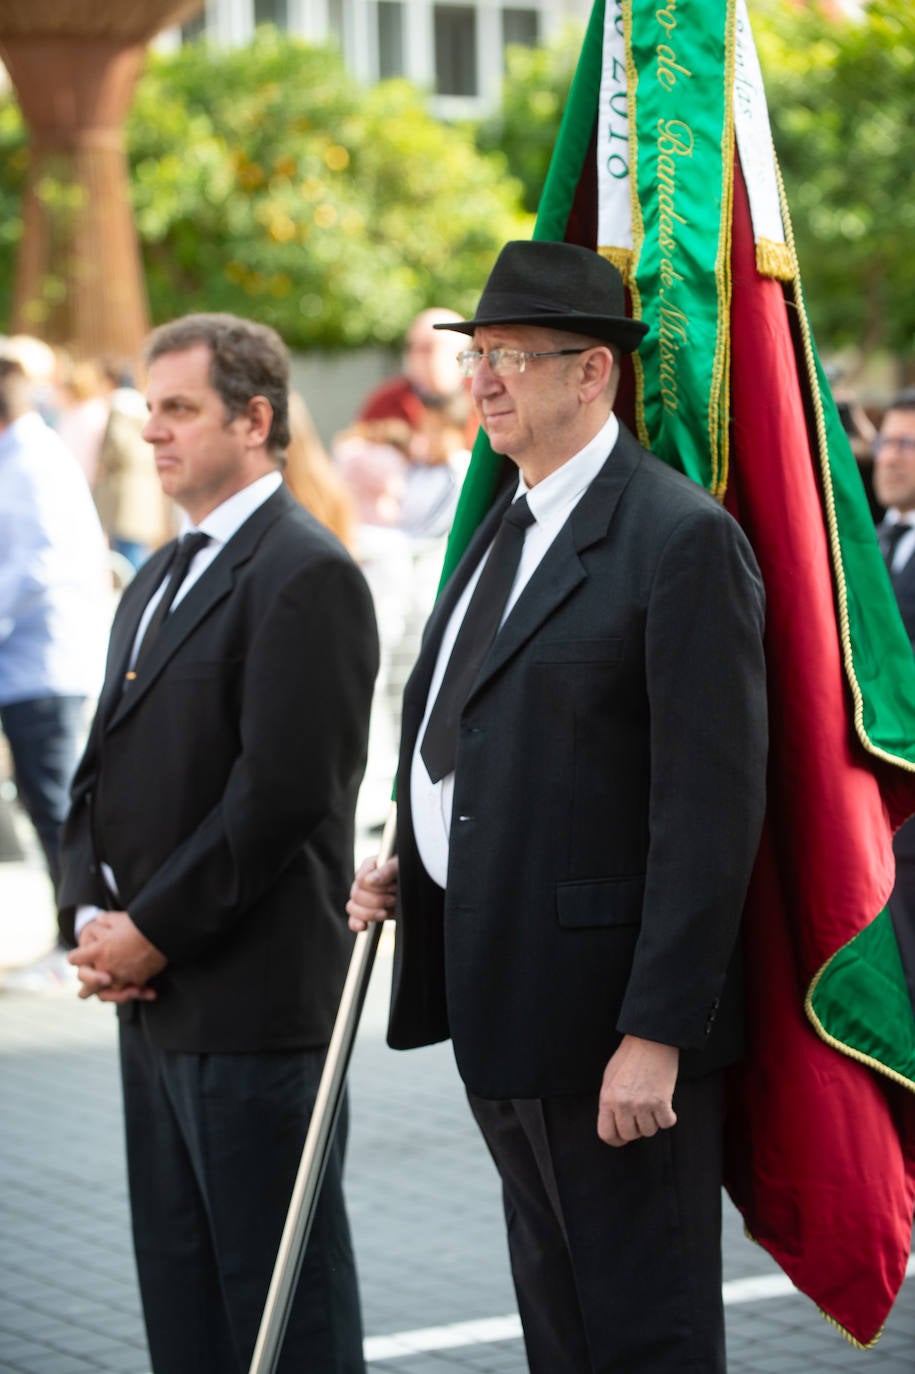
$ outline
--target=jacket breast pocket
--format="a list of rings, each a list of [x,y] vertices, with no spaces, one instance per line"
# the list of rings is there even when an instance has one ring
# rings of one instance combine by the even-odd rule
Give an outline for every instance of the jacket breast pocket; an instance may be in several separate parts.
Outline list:
[[[644,875],[640,874],[596,880],[573,881],[558,883],[556,889],[558,925],[568,929],[580,929],[635,925],[640,923],[644,892]]]
[[[230,679],[237,671],[242,659],[228,657],[214,660],[198,660],[174,661],[165,671],[170,682],[187,681],[204,683]]]
[[[533,661],[537,663],[594,664],[618,662],[622,655],[623,638],[605,638],[603,639],[573,639],[542,642],[537,646],[533,655]]]

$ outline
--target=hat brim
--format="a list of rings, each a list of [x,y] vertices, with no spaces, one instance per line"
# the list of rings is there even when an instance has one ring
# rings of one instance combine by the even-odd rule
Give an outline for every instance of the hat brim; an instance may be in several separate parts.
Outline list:
[[[500,325],[518,325],[542,327],[584,335],[618,347],[624,353],[635,352],[650,327],[642,321],[623,316],[603,316],[579,314],[539,313],[522,315],[500,315],[496,318],[477,318],[469,320],[443,324],[435,324],[432,328],[472,335],[476,329]]]

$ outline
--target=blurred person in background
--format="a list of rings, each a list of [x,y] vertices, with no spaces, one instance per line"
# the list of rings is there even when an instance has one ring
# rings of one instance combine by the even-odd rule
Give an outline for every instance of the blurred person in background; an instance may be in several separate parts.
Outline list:
[[[57,385],[60,409],[56,421],[55,428],[63,441],[77,459],[91,488],[95,482],[100,447],[109,417],[109,396],[111,385],[101,364],[93,359],[73,359],[63,351],[58,356],[58,370]]]
[[[283,475],[287,486],[297,500],[340,540],[350,553],[354,553],[356,542],[356,514],[353,500],[322,444],[303,398],[296,392],[289,392],[290,441],[287,447]]]
[[[361,406],[354,424],[335,438],[333,455],[356,499],[363,524],[394,527],[415,538],[435,538],[447,534],[478,426],[473,414],[468,384],[461,374],[453,341],[435,327],[454,323],[459,318],[451,309],[431,308],[420,313],[411,324],[406,338],[403,372],[372,391]]]
[[[874,445],[874,493],[886,512],[877,532],[905,628],[915,649],[915,387],[903,392],[892,401],[884,414]],[[889,905],[912,1000],[915,1007],[915,819],[911,819],[896,832],[893,845],[896,862],[896,881]]]
[[[124,364],[109,373],[113,386],[108,399],[108,420],[101,440],[93,493],[101,521],[112,550],[129,564],[127,571],[139,569],[153,550],[174,534],[176,517],[163,495],[156,472],[152,447],[142,436],[148,417],[146,399],[135,385],[132,373]]]
[[[0,354],[19,363],[28,380],[30,404],[49,425],[55,428],[60,411],[60,402],[57,387],[58,357],[53,348],[42,340],[30,335],[18,334],[4,338],[0,347]]]
[[[459,317],[452,310],[431,307],[417,315],[410,326],[405,340],[403,372],[371,392],[361,406],[357,416],[357,422],[400,420],[407,425],[410,437],[409,456],[416,462],[441,462],[452,448],[471,448],[477,429],[467,385],[460,372],[453,343],[435,329],[435,325],[455,322]]]
[[[0,356],[0,721],[10,749],[18,796],[38,835],[52,882],[58,883],[60,832],[69,807],[69,786],[84,736],[88,704],[100,688],[111,605],[110,582],[104,538],[85,477],[75,458],[33,407],[28,378],[18,361]],[[62,954],[57,950],[41,963],[8,975],[5,983],[27,988],[60,984],[68,968]]]
[[[452,324],[460,318],[453,310],[434,307],[417,314],[406,332],[402,373],[373,390],[361,405],[354,424],[334,438],[333,458],[355,501],[358,515],[358,555],[374,595],[382,652],[367,780],[362,801],[366,824],[377,826],[387,805],[392,752],[397,735],[402,688],[417,653],[422,628],[435,597],[445,540],[450,529],[477,429],[467,380],[461,376],[454,339],[434,326]]]

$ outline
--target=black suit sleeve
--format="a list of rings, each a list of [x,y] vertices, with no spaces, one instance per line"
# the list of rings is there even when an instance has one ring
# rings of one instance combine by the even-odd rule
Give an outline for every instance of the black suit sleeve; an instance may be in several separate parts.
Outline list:
[[[646,625],[646,671],[650,716],[649,842],[642,924],[618,1025],[619,1031],[686,1048],[704,1046],[737,936],[745,894],[758,845],[764,811],[767,721],[763,643],[764,595],[759,572],[745,535],[723,510],[710,505],[679,521],[668,539],[657,566],[648,605]]]
[[[195,959],[211,950],[264,893],[364,768],[368,718],[378,654],[373,608],[365,582],[353,563],[336,558],[316,560],[288,580],[271,602],[262,622],[254,627],[246,653],[239,708],[239,750],[220,801],[129,902],[129,912],[139,929],[174,963]]]

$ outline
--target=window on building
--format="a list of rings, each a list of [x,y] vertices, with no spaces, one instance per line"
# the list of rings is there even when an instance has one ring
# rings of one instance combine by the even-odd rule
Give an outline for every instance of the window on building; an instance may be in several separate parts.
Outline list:
[[[206,28],[206,11],[204,7],[184,24],[182,25],[180,30],[182,43],[189,43],[204,35]]]
[[[502,34],[503,50],[510,46],[518,45],[532,47],[538,44],[540,37],[540,17],[538,11],[531,9],[507,8],[502,10]]]
[[[344,31],[343,0],[327,0],[327,17],[328,33],[337,43],[342,51],[344,43]]]
[[[284,30],[288,29],[288,0],[254,0],[254,10],[253,14],[255,26],[272,23],[279,29]]]
[[[404,75],[403,23],[403,5],[400,0],[378,0],[377,7],[378,39],[378,70],[379,80]]]
[[[448,96],[476,96],[478,92],[477,67],[477,17],[475,9],[464,5],[435,5],[434,12],[435,66],[437,94]]]

